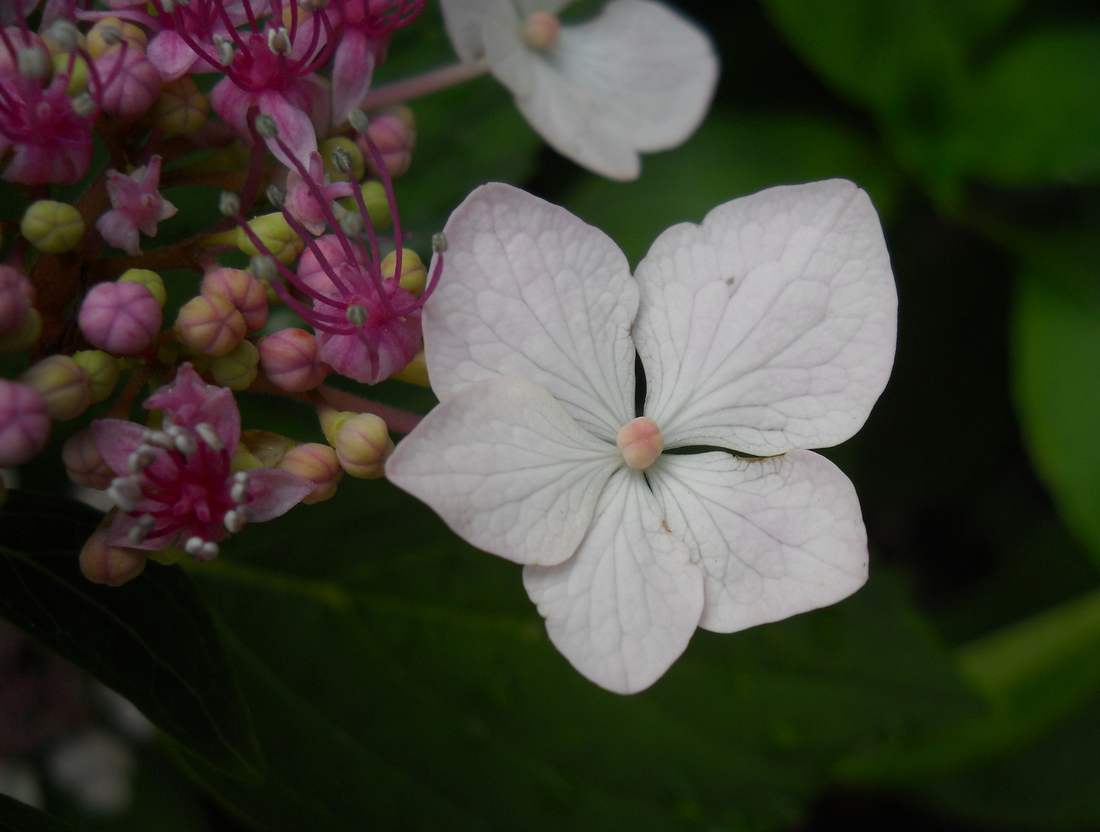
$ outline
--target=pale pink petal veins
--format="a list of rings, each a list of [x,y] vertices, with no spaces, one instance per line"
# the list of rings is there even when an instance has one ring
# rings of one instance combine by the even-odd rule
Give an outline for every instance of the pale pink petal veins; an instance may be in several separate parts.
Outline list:
[[[401,441],[385,466],[390,481],[431,505],[454,531],[475,546],[518,563],[553,565],[570,558],[587,531],[603,484],[622,461],[617,449],[585,432],[545,390],[524,378],[507,377],[482,381],[468,387],[430,412],[412,434]]]
[[[805,185],[773,188],[712,209],[700,226],[684,223],[664,231],[635,271],[643,298],[633,332],[648,382],[645,414],[659,423],[668,448],[712,444],[764,457],[797,448],[827,447],[848,439],[861,427],[889,378],[895,348],[897,296],[881,226],[868,196],[849,181],[832,180]]]
[[[600,686],[617,693],[635,693],[652,685],[686,649],[704,608],[703,572],[692,560],[688,547],[663,525],[661,508],[640,473],[622,467],[608,482],[600,496],[592,526],[573,557],[558,567],[525,567],[523,575],[526,590],[545,620],[550,640],[578,671]]]
[[[164,81],[172,81],[188,73],[201,59],[182,37],[173,30],[167,29],[160,32],[148,43],[146,55],[157,69]],[[207,66],[203,61],[202,66]]]
[[[718,632],[733,632],[836,603],[858,590],[867,579],[868,555],[866,534],[854,486],[832,462],[814,452],[795,450],[776,458],[746,459],[718,453],[661,456],[651,470],[650,483],[665,509],[669,530],[689,545],[704,574],[706,601],[700,627]]]
[[[270,468],[253,468],[248,471],[249,495],[248,509],[250,514],[250,522],[263,522],[282,515],[313,491],[314,484],[302,477],[287,471]]]
[[[375,65],[375,46],[359,28],[349,28],[343,36],[334,53],[332,76],[332,124],[337,126],[345,122],[351,109],[357,106],[369,90]]]
[[[560,208],[507,185],[491,184],[478,188],[453,212],[445,228],[448,245],[445,262],[446,277],[424,307],[425,354],[433,390],[444,401],[472,382],[503,375],[523,376],[547,389],[580,424],[611,443],[622,426],[634,416],[634,347],[629,333],[637,308],[637,289],[624,255],[606,235]]]

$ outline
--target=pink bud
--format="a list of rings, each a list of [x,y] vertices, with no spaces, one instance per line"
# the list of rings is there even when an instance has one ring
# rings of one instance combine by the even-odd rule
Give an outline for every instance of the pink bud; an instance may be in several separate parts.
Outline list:
[[[225,356],[232,352],[245,336],[247,327],[244,318],[232,303],[222,296],[201,294],[187,302],[180,310],[176,324],[181,340],[190,348],[201,353],[217,357]]]
[[[162,325],[162,310],[152,292],[143,284],[133,281],[111,283],[100,283],[93,287],[84,300],[78,318],[79,327],[85,338],[93,345],[107,352],[118,355],[134,354],[147,347]]]
[[[141,550],[125,547],[107,545],[107,529],[96,529],[88,540],[80,554],[80,564],[81,570],[87,579],[94,583],[103,584],[114,587],[120,586],[141,574],[147,564],[147,553]]]
[[[209,273],[204,277],[201,287],[201,293],[205,295],[218,295],[230,301],[243,317],[249,332],[254,332],[264,327],[268,317],[267,291],[264,285],[247,271],[231,268],[220,268]]]
[[[409,108],[400,106],[371,117],[367,134],[374,143],[379,152],[390,176],[397,177],[405,173],[411,164],[412,152],[416,143],[416,132],[414,116]],[[376,175],[381,175],[366,142],[360,135],[356,139],[362,150],[369,169]]]
[[[305,478],[314,484],[314,490],[301,501],[306,504],[312,504],[326,500],[335,495],[337,485],[344,473],[341,467],[335,450],[327,445],[316,443],[306,443],[292,448],[284,454],[279,465],[281,469]]]
[[[146,113],[156,101],[161,87],[161,76],[156,68],[139,49],[126,45],[113,48],[94,61],[95,68],[104,82],[100,102],[103,111],[122,121],[134,121]]]
[[[74,483],[85,487],[104,490],[109,487],[116,474],[103,458],[95,442],[90,428],[85,428],[69,438],[63,446],[62,457],[68,476]]]
[[[29,461],[45,447],[50,429],[50,422],[45,401],[34,389],[22,384],[0,378],[0,467],[18,466]]]
[[[7,266],[0,266],[0,339],[17,331],[24,323],[34,299],[33,286],[26,277],[14,268]]]
[[[301,329],[287,328],[262,339],[259,344],[260,366],[265,376],[278,387],[288,392],[302,392],[314,389],[323,382],[330,368],[320,360],[318,346],[313,335]]]

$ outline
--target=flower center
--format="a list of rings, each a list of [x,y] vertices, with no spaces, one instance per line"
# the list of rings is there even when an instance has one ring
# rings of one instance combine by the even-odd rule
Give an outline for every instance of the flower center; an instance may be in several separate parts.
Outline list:
[[[550,49],[557,41],[560,30],[560,23],[557,17],[549,12],[538,11],[531,14],[524,23],[523,36],[524,40],[533,48],[540,51]]]
[[[651,418],[642,416],[636,418],[621,428],[617,436],[616,443],[622,453],[627,466],[636,470],[644,470],[653,464],[664,448],[663,437],[656,423]]]

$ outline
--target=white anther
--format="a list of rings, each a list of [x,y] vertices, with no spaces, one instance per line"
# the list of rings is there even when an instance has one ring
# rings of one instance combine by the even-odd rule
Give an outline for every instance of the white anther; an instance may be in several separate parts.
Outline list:
[[[231,488],[230,495],[234,502],[239,504],[246,503],[249,498],[249,479],[247,473],[240,472],[234,475],[234,484]]]
[[[349,211],[339,220],[339,224],[344,233],[349,236],[353,236],[361,233],[364,229],[364,224],[360,214]]]
[[[234,474],[232,478],[236,483],[247,483],[250,478],[247,472],[243,471]]]
[[[367,310],[361,305],[352,304],[347,307],[346,314],[347,320],[355,326],[362,326],[365,322],[367,318]]]
[[[198,557],[201,562],[208,562],[217,558],[220,551],[219,547],[216,543],[210,542],[205,542],[202,547]]]
[[[140,477],[135,476],[117,477],[112,481],[106,493],[123,512],[132,512],[141,498]]]
[[[71,51],[77,44],[79,32],[76,26],[68,20],[59,19],[49,26],[42,36],[52,41],[62,53]]]
[[[246,526],[246,518],[240,511],[234,510],[229,510],[224,516],[223,521],[225,528],[231,533],[238,533]]]
[[[228,66],[233,62],[234,56],[233,44],[222,36],[216,34],[211,38],[218,55],[219,63],[223,66]]]
[[[175,449],[175,444],[173,439],[167,432],[163,431],[149,430],[142,436],[142,441],[170,451]]]
[[[176,5],[175,0],[161,0],[160,4],[164,14],[169,15],[173,13]]]
[[[149,514],[143,514],[136,522],[136,523],[127,533],[127,540],[134,545],[139,545],[144,542],[148,534],[153,528],[156,522],[154,517]]]
[[[362,109],[354,108],[348,114],[348,121],[352,127],[356,132],[363,133],[368,132],[370,121]]]
[[[438,232],[434,234],[433,233],[431,243],[433,253],[440,254],[446,251],[448,246],[447,238],[443,232]]]
[[[88,118],[94,115],[99,108],[92,96],[86,92],[72,98],[71,105],[74,111],[80,116],[84,118]]]
[[[236,193],[229,191],[222,191],[219,198],[219,212],[225,216],[233,217],[239,214],[241,205],[240,198]]]
[[[176,449],[185,455],[190,455],[198,450],[198,444],[194,436],[184,431],[181,431],[174,435],[174,442]]]
[[[149,445],[142,444],[134,451],[129,454],[127,460],[127,467],[133,474],[138,474],[154,462],[156,457],[155,448]]]
[[[268,202],[277,209],[282,209],[285,201],[285,194],[275,185],[273,184],[268,186],[265,192]]]
[[[32,46],[27,48],[18,50],[17,55],[17,64],[19,73],[22,77],[30,79],[43,79],[49,76],[52,67],[48,56],[43,50],[36,46]]]
[[[224,444],[213,427],[206,423],[199,423],[194,427],[194,431],[211,450],[218,452],[224,450]]]
[[[277,29],[272,29],[268,31],[268,47],[273,53],[284,56],[289,56],[292,50],[291,42],[286,27],[280,27]]]
[[[279,136],[279,128],[275,118],[265,113],[259,113],[254,120],[254,125],[257,132],[262,137],[266,139],[273,139]]]
[[[184,543],[184,549],[187,553],[197,557],[201,554],[202,549],[206,542],[200,537],[196,536],[192,536]]]
[[[251,258],[249,266],[249,271],[258,279],[269,283],[275,280],[278,276],[278,268],[273,257],[265,255],[259,255]]]

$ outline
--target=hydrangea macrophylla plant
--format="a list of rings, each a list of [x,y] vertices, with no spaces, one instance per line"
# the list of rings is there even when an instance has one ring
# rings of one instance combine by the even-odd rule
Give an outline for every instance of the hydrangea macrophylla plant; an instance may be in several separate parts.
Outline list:
[[[261,522],[281,515],[313,491],[313,483],[289,472],[271,468],[257,468],[233,474],[230,465],[240,439],[240,415],[231,390],[204,383],[190,364],[182,364],[173,382],[145,400],[145,407],[163,410],[165,420],[158,431],[127,421],[103,418],[91,426],[100,454],[117,475],[107,492],[120,508],[107,536],[106,543],[154,551],[175,545],[204,562],[219,555],[218,543],[250,522]]]
[[[707,112],[718,79],[718,62],[711,43],[702,31],[662,4],[646,0],[612,0],[596,18],[577,25],[560,25],[556,16],[571,0],[441,0],[448,36],[462,62],[487,61],[490,72],[511,91],[521,112],[550,145],[567,157],[603,176],[620,180],[635,179],[640,173],[639,151],[652,152],[676,147],[692,134]]]
[[[448,273],[424,311],[425,350],[430,381],[441,402],[397,448],[386,468],[390,479],[434,508],[454,531],[478,547],[524,565],[524,586],[545,619],[551,641],[581,673],[608,690],[631,694],[652,685],[685,649],[696,627],[728,633],[837,602],[862,586],[867,574],[866,534],[852,483],[829,460],[808,450],[842,443],[861,427],[890,376],[896,336],[896,292],[879,220],[867,195],[847,180],[765,190],[712,209],[701,225],[681,224],[664,231],[631,276],[625,256],[606,235],[563,210],[506,185],[490,184],[473,192],[447,222]],[[636,413],[635,356],[644,368],[644,406]]]

